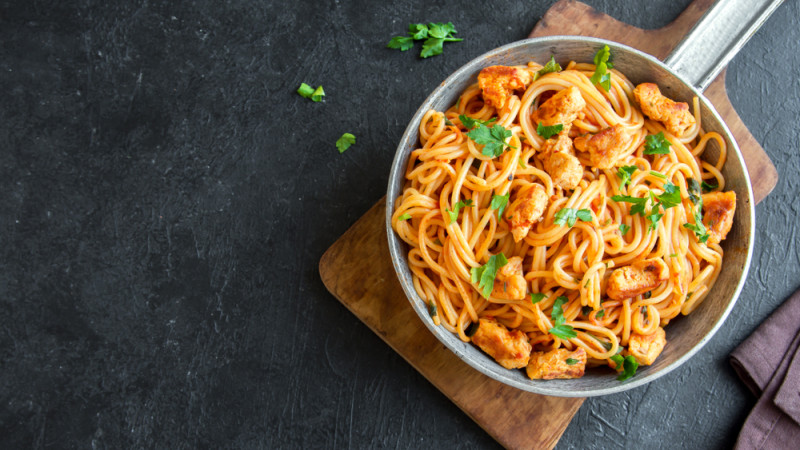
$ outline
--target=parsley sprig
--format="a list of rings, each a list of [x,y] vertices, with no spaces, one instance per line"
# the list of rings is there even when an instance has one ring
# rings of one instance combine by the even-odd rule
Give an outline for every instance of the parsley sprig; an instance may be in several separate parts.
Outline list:
[[[507,147],[517,148],[509,145],[506,141],[512,136],[512,132],[500,125],[493,125],[490,129],[487,125],[495,121],[497,119],[492,119],[485,121],[470,118],[464,115],[460,115],[459,119],[470,131],[466,135],[476,143],[484,146],[481,154],[493,158],[502,155]]]
[[[632,175],[638,168],[635,164],[630,166],[623,166],[618,169],[617,174],[620,178],[621,182],[620,183],[620,190],[622,190],[626,185],[630,184]]]
[[[450,22],[446,23],[429,23],[426,25],[421,23],[413,24],[409,24],[408,36],[396,36],[391,39],[387,45],[388,48],[398,49],[402,51],[410,50],[414,45],[414,41],[424,40],[420,56],[426,58],[443,53],[443,44],[446,42],[458,42],[464,40],[462,39],[453,37],[457,32],[453,24]]]
[[[686,223],[682,226],[694,232],[697,238],[699,243],[706,243],[710,236],[707,229],[702,221],[702,215],[703,201],[701,195],[700,197],[701,185],[694,179],[689,177],[688,184],[689,197],[695,207],[693,213],[695,224]]]
[[[624,381],[634,376],[637,370],[639,365],[638,361],[634,357],[630,355],[623,358],[621,354],[618,354],[611,357],[610,359],[616,364],[616,368],[622,368],[622,373],[616,379],[620,381]]]
[[[342,153],[348,149],[351,145],[355,144],[356,140],[355,136],[350,133],[344,133],[336,142],[336,146],[340,153]]]
[[[535,81],[540,77],[546,74],[554,72],[560,72],[562,69],[560,65],[556,62],[553,55],[551,55],[551,59],[545,64],[545,66],[534,74],[533,81]]]
[[[648,229],[655,230],[659,221],[665,215],[661,211],[677,206],[681,203],[680,189],[670,182],[666,182],[663,187],[664,192],[657,195],[650,190],[647,197],[640,198],[627,195],[616,195],[611,197],[612,201],[629,203],[633,205],[630,209],[630,214],[634,215],[638,214],[648,219],[650,222]],[[646,212],[646,207],[649,199],[652,206],[648,215]],[[623,234],[630,228],[628,226]]]
[[[565,296],[560,296],[554,301],[551,317],[554,322],[554,327],[549,330],[549,333],[562,339],[569,339],[577,337],[577,333],[575,332],[573,327],[565,324],[566,319],[563,314],[563,305],[568,302],[568,298]]]
[[[491,256],[485,265],[475,268],[471,268],[471,283],[478,283],[481,293],[484,298],[489,298],[494,286],[494,281],[496,277],[497,271],[508,263],[507,259],[502,252]]]
[[[610,74],[607,70],[613,68],[613,63],[609,62],[611,55],[608,45],[603,46],[594,56],[594,64],[596,65],[596,69],[590,80],[593,84],[601,86],[606,91],[610,91]]]

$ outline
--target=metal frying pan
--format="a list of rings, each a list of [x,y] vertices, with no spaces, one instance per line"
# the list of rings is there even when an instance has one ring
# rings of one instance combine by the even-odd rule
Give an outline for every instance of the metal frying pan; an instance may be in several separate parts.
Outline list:
[[[752,189],[743,158],[736,142],[724,122],[702,92],[747,40],[779,5],[782,0],[721,0],[710,9],[664,62],[625,45],[593,38],[562,36],[527,39],[495,49],[471,61],[452,74],[427,98],[414,115],[401,140],[392,165],[387,194],[386,225],[391,257],[400,282],[413,308],[428,328],[442,343],[473,368],[498,381],[528,391],[552,396],[579,397],[602,395],[624,391],[648,383],[678,367],[701,349],[720,327],[733,307],[745,281],[752,254],[755,219]],[[726,190],[734,190],[738,196],[733,228],[723,243],[725,258],[720,275],[712,291],[692,314],[675,319],[665,328],[668,343],[663,352],[653,365],[640,368],[635,377],[623,383],[616,380],[616,375],[608,371],[590,370],[580,379],[542,381],[528,379],[522,370],[507,370],[472,345],[462,341],[445,329],[434,325],[427,312],[427,305],[415,292],[407,262],[407,247],[392,230],[391,217],[404,183],[404,174],[410,152],[419,145],[418,132],[421,117],[430,109],[443,111],[450,107],[467,87],[474,83],[481,68],[493,65],[518,65],[533,61],[545,62],[553,55],[562,63],[569,61],[591,62],[596,51],[607,43],[611,49],[615,68],[626,75],[634,84],[648,81],[658,84],[665,95],[675,100],[690,103],[696,95],[700,100],[702,124],[705,131],[715,131],[724,136],[728,144],[728,157],[722,172],[726,180]],[[708,148],[704,157],[716,162],[715,148]]]

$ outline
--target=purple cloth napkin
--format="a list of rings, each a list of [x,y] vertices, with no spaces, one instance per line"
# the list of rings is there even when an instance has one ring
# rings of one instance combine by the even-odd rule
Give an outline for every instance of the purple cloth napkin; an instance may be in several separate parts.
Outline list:
[[[756,405],[748,417],[741,431],[736,445],[736,449],[793,449],[800,448],[800,291],[797,291],[766,320],[751,336],[731,353],[731,363],[740,378],[759,399]]]

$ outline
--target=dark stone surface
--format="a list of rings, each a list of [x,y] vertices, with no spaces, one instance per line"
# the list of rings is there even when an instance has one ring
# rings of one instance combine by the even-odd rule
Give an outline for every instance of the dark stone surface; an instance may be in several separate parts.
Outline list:
[[[495,442],[325,291],[317,272],[318,259],[342,232],[383,195],[394,147],[418,104],[454,69],[489,49],[525,36],[551,3],[496,0],[491,7],[468,1],[320,2],[60,1],[0,1],[0,405],[0,442],[3,448],[388,447],[493,447]],[[729,447],[754,401],[728,367],[726,355],[800,284],[797,118],[800,113],[798,2],[788,0],[732,62],[728,80],[729,93],[740,114],[777,164],[781,179],[774,193],[757,207],[758,229],[753,265],[742,296],[724,328],[686,365],[657,381],[624,394],[587,400],[559,444],[559,448],[641,447]],[[447,45],[444,54],[427,60],[384,48],[389,38],[417,21],[453,21],[466,41]],[[599,9],[640,27],[657,28],[671,21],[689,2],[588,2]],[[301,82],[325,86],[326,102],[315,104],[293,93]],[[344,131],[356,134],[358,143],[340,156],[333,143]]]

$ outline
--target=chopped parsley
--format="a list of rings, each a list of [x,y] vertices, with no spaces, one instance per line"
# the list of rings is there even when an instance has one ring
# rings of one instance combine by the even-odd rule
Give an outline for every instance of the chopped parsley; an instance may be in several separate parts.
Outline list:
[[[537,128],[537,134],[544,138],[544,139],[548,139],[554,135],[559,134],[563,129],[563,124],[558,124],[551,126],[545,126],[539,121]]]
[[[700,197],[701,187],[700,183],[696,180],[690,177],[687,181],[689,196],[690,199],[694,205],[702,204],[702,198]]]
[[[577,337],[577,333],[575,332],[573,327],[565,324],[566,319],[563,314],[563,304],[568,303],[568,298],[564,296],[560,296],[554,301],[551,317],[554,322],[554,327],[549,330],[549,333],[562,339],[569,339]]]
[[[490,209],[497,209],[498,219],[502,219],[502,214],[508,203],[510,198],[510,191],[505,195],[493,195],[490,205]]]
[[[432,301],[431,300],[428,304],[428,310],[429,314],[433,319],[437,314],[437,308],[434,302]]]
[[[409,24],[408,36],[396,36],[391,39],[387,45],[388,48],[397,49],[404,51],[410,50],[414,45],[414,41],[424,40],[422,50],[420,55],[423,59],[443,53],[443,44],[446,42],[456,42],[464,40],[462,39],[453,37],[457,32],[453,24],[449,22],[445,23]]]
[[[498,270],[508,263],[508,261],[502,252],[498,254],[491,256],[485,265],[471,269],[471,283],[477,283],[483,297],[488,298],[492,292],[496,275]]]
[[[618,376],[616,380],[624,381],[634,376],[638,368],[639,364],[637,360],[633,356],[629,355],[630,356],[626,356],[622,362],[623,373]],[[619,363],[617,363],[617,368],[621,367]],[[614,355],[620,357],[621,360],[621,355]]]
[[[719,185],[717,184],[711,184],[704,181],[701,184],[704,193],[707,192],[711,191],[719,187]]]
[[[667,177],[663,174],[660,173],[656,171],[650,170],[649,173],[654,176],[664,180],[667,180]]]
[[[356,140],[355,136],[350,133],[344,133],[336,142],[336,146],[340,153],[342,153],[348,149],[351,145],[355,144]]]
[[[403,221],[407,220],[411,218],[411,215],[407,213],[404,213],[398,217],[398,221]]]
[[[569,365],[574,365],[580,362],[579,361],[579,360],[572,358],[567,358],[566,360],[566,364]]]
[[[619,227],[619,229],[622,235],[624,235],[629,231],[631,227],[629,225],[625,224],[620,224]]]
[[[630,184],[632,175],[638,168],[635,164],[630,166],[623,166],[618,169],[617,174],[621,180],[620,185],[620,190],[622,190],[626,185]]]
[[[535,304],[541,301],[546,298],[546,295],[542,293],[530,293],[532,304]]]
[[[669,182],[668,182],[663,185],[664,192],[656,197],[666,210],[667,209],[681,204],[680,189],[675,185]]]
[[[554,215],[555,219],[554,223],[557,225],[562,225],[566,224],[570,227],[574,226],[578,219],[585,222],[591,222],[592,218],[591,211],[587,209],[582,209],[578,210],[571,208],[563,208]]]
[[[475,119],[462,114],[458,116],[459,119],[464,126],[469,130],[474,128],[479,125],[490,125],[499,119],[495,117],[489,118],[491,119],[485,120]]]
[[[596,53],[594,57],[594,64],[596,65],[596,69],[590,80],[592,84],[601,86],[607,93],[610,89],[610,74],[607,70],[613,68],[613,63],[609,62],[611,55],[608,45],[606,45]]]
[[[602,309],[596,313],[595,318],[595,319],[599,319],[603,317],[605,313],[605,309]]]
[[[308,98],[315,102],[320,102],[325,95],[324,91],[321,85],[314,89],[306,83],[301,83],[300,87],[297,89],[297,93],[303,97]]]
[[[562,70],[561,66],[556,62],[553,55],[551,55],[551,59],[547,62],[543,68],[536,72],[534,76],[534,82],[540,77],[548,73],[557,72]]]
[[[706,243],[710,236],[705,226],[702,221],[701,209],[702,205],[698,206],[700,207],[696,207],[694,215],[695,222],[694,224],[686,223],[682,226],[694,232],[697,238],[699,243]]]
[[[642,152],[646,155],[659,154],[669,154],[671,144],[665,137],[663,132],[659,132],[658,134],[654,135],[648,135],[645,139],[646,142],[644,151]]]
[[[457,219],[460,209],[464,207],[472,207],[474,202],[470,199],[463,201],[458,201],[454,206],[453,212],[446,208],[446,212],[448,213],[449,219],[448,225],[452,223]]]
[[[500,125],[494,125],[491,129],[482,123],[478,123],[472,130],[467,133],[467,136],[477,144],[484,146],[482,152],[483,155],[493,158],[502,155],[507,147],[512,147],[505,141],[512,136],[512,132]]]

